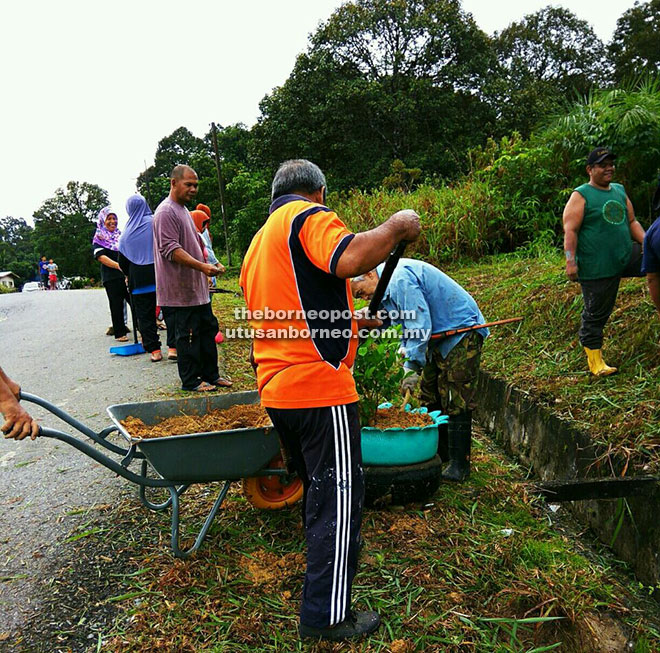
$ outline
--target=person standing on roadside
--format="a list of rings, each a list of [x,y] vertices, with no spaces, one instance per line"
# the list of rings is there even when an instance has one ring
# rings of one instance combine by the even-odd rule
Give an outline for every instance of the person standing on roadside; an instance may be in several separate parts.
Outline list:
[[[49,284],[48,276],[49,276],[48,266],[48,262],[46,256],[42,256],[38,264],[39,274],[43,288],[47,291]]]
[[[253,329],[285,329],[292,337],[254,338],[252,354],[260,396],[294,468],[304,484],[303,517],[307,546],[307,563],[300,614],[300,637],[338,641],[356,638],[375,631],[381,622],[377,612],[354,612],[351,608],[351,588],[357,565],[364,492],[356,387],[351,370],[356,355],[358,326],[377,326],[380,320],[356,321],[348,278],[364,273],[384,261],[400,240],[414,241],[420,233],[419,218],[413,211],[400,211],[371,231],[353,234],[325,203],[326,181],[322,171],[312,162],[300,159],[282,162],[273,180],[270,215],[252,241],[243,261],[240,282]],[[258,312],[267,313],[266,308],[286,317],[270,321],[257,319]]]
[[[126,208],[129,218],[125,229],[118,243],[119,251],[118,262],[128,281],[128,290],[131,296],[131,310],[134,310],[144,349],[149,352],[152,363],[162,361],[161,345],[156,320],[156,293],[153,246],[153,215],[144,197],[136,193],[127,200]]]
[[[640,223],[636,220],[633,207],[622,185],[613,182],[615,154],[607,147],[597,147],[588,155],[585,167],[590,181],[576,188],[566,204],[563,215],[566,274],[571,281],[580,281],[584,303],[578,339],[586,351],[590,372],[597,376],[606,376],[615,373],[617,368],[606,365],[602,357],[603,329],[613,310],[621,277],[641,277],[641,247],[645,233]]]
[[[101,279],[108,299],[114,337],[119,342],[128,342],[128,329],[125,323],[124,310],[124,303],[129,301],[129,297],[124,274],[118,263],[118,244],[121,233],[117,226],[118,222],[116,214],[110,206],[106,206],[98,213],[97,226],[92,242],[94,256],[101,265]]]
[[[197,193],[198,179],[196,172],[188,165],[178,165],[172,170],[169,195],[156,209],[153,225],[157,304],[162,307],[169,330],[174,323],[178,370],[183,390],[201,392],[214,391],[217,386],[228,387],[233,383],[219,375],[215,336],[218,331],[218,323],[212,311],[207,278],[221,275],[226,270],[221,264],[213,265],[204,262],[203,247],[189,211],[184,204],[193,200]],[[173,322],[167,318],[169,313],[174,317]]]
[[[57,278],[58,267],[56,263],[55,264],[51,257],[47,266],[48,271],[48,275],[49,289],[52,290],[57,290]]]

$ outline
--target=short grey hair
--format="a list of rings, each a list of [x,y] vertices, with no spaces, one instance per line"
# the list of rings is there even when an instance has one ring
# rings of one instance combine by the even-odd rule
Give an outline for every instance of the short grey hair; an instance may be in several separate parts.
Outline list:
[[[192,167],[184,164],[179,164],[174,167],[171,173],[171,179],[175,179],[179,180],[183,179],[184,176],[187,171],[192,172],[196,177],[197,175],[195,171]]]
[[[272,183],[271,196],[272,200],[284,195],[296,192],[312,193],[327,185],[325,176],[317,165],[305,159],[286,160],[279,166]]]

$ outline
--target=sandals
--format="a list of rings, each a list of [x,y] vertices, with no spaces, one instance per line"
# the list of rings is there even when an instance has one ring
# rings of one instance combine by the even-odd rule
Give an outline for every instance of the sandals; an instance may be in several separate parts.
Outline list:
[[[167,359],[171,361],[177,361],[177,350],[174,348],[168,348]]]
[[[213,383],[213,385],[220,387],[231,387],[233,384],[233,382],[229,380],[222,377],[218,377]]]
[[[150,358],[151,362],[158,362],[163,360],[161,350],[156,350],[152,352],[151,351]]]
[[[204,381],[202,381],[199,385],[189,391],[194,392],[210,392],[216,390],[216,386],[208,383]]]
[[[117,338],[114,338],[119,342],[128,342],[129,338],[125,335]]]

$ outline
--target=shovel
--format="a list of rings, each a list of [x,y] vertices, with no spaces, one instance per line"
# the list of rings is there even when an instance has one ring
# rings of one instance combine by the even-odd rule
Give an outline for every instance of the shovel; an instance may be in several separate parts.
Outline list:
[[[369,304],[367,313],[369,317],[377,318],[377,311],[385,293],[388,284],[399,260],[407,244],[407,241],[401,240],[386,261],[383,271],[380,277]]]
[[[138,343],[137,334],[138,330],[134,307],[132,300],[132,294],[129,293],[129,301],[133,326],[134,344],[110,347],[110,353],[122,356],[129,356],[146,353],[141,343]]]

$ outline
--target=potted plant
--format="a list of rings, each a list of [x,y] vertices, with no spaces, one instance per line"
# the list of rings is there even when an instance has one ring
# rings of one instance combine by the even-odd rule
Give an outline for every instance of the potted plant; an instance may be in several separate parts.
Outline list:
[[[427,500],[437,488],[440,480],[441,464],[437,455],[438,435],[438,425],[447,418],[436,412],[428,413],[425,407],[414,408],[408,403],[399,409],[401,402],[400,384],[404,377],[401,358],[399,354],[399,335],[392,335],[390,330],[377,338],[370,337],[362,343],[357,353],[354,369],[357,390],[360,397],[359,407],[362,430],[362,455],[365,472],[366,504],[385,503],[404,503]],[[378,424],[379,415],[386,417],[386,425]]]

